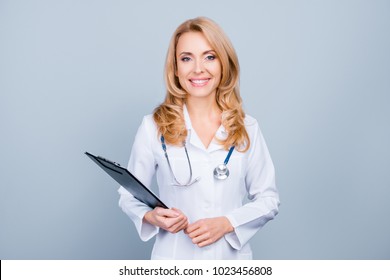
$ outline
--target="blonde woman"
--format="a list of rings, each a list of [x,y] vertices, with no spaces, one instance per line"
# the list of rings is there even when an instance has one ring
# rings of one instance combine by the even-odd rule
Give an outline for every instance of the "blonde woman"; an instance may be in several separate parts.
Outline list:
[[[156,174],[160,197],[171,209],[158,208],[152,209],[137,200],[123,188],[119,188],[120,198],[119,205],[134,223],[141,239],[146,241],[156,236],[151,259],[252,259],[252,253],[249,242],[256,232],[278,214],[279,198],[275,183],[274,167],[264,140],[256,120],[244,113],[239,92],[239,64],[234,48],[219,26],[210,19],[201,17],[185,21],[179,26],[171,39],[166,60],[165,73],[167,92],[165,100],[151,115],[145,116],[135,138],[128,166],[129,170],[148,187]],[[248,200],[243,203],[245,196]]]

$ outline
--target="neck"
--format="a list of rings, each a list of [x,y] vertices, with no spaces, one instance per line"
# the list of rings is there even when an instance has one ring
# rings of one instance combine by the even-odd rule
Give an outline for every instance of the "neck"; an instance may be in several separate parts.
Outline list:
[[[208,119],[212,118],[213,119],[217,117],[219,118],[221,113],[220,109],[219,109],[214,97],[209,99],[203,98],[188,98],[186,102],[187,109],[190,116],[190,117],[200,119]]]

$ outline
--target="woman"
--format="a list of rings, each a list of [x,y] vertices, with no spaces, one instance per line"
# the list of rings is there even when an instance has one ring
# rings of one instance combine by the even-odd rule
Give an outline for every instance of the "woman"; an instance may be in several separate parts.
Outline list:
[[[137,200],[123,188],[119,188],[120,198],[119,205],[134,222],[141,239],[146,241],[156,236],[151,259],[252,259],[252,253],[248,242],[255,233],[278,213],[279,199],[274,177],[274,168],[265,143],[256,120],[243,112],[241,98],[239,94],[239,63],[234,49],[226,36],[217,24],[206,18],[195,18],[185,22],[178,27],[171,40],[166,60],[165,75],[167,94],[164,102],[152,114],[145,117],[136,135],[131,154],[128,169],[147,186],[151,185],[152,178],[156,174],[160,197],[171,209],[156,208],[152,209]],[[221,171],[213,169],[225,162],[230,174],[224,174],[225,165],[220,166]],[[246,204],[242,202],[245,196],[249,199]]]

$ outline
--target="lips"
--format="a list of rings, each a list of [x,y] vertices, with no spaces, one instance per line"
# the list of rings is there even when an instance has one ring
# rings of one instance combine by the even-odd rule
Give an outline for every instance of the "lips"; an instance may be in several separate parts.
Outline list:
[[[206,79],[191,79],[189,80],[193,86],[199,87],[207,85],[207,84],[210,79],[208,78],[204,78]]]

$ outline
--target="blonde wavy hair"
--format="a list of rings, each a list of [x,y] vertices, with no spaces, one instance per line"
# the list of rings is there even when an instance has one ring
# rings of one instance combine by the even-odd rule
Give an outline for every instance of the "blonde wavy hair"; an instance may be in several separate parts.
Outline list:
[[[242,100],[239,93],[239,62],[235,51],[230,41],[221,28],[213,21],[204,17],[199,17],[185,21],[179,26],[174,33],[170,42],[166,58],[164,78],[166,83],[167,93],[164,102],[155,109],[153,116],[160,135],[164,136],[166,142],[172,145],[182,145],[186,139],[187,133],[183,112],[183,106],[186,102],[187,94],[182,88],[176,75],[177,71],[176,48],[180,37],[183,33],[190,32],[201,32],[205,37],[215,52],[221,63],[221,80],[216,92],[216,102],[219,108],[222,112],[222,117],[221,122],[227,132],[227,139],[215,139],[227,150],[234,145],[238,151],[245,152],[250,147],[250,141],[244,123],[245,114],[242,108]]]

